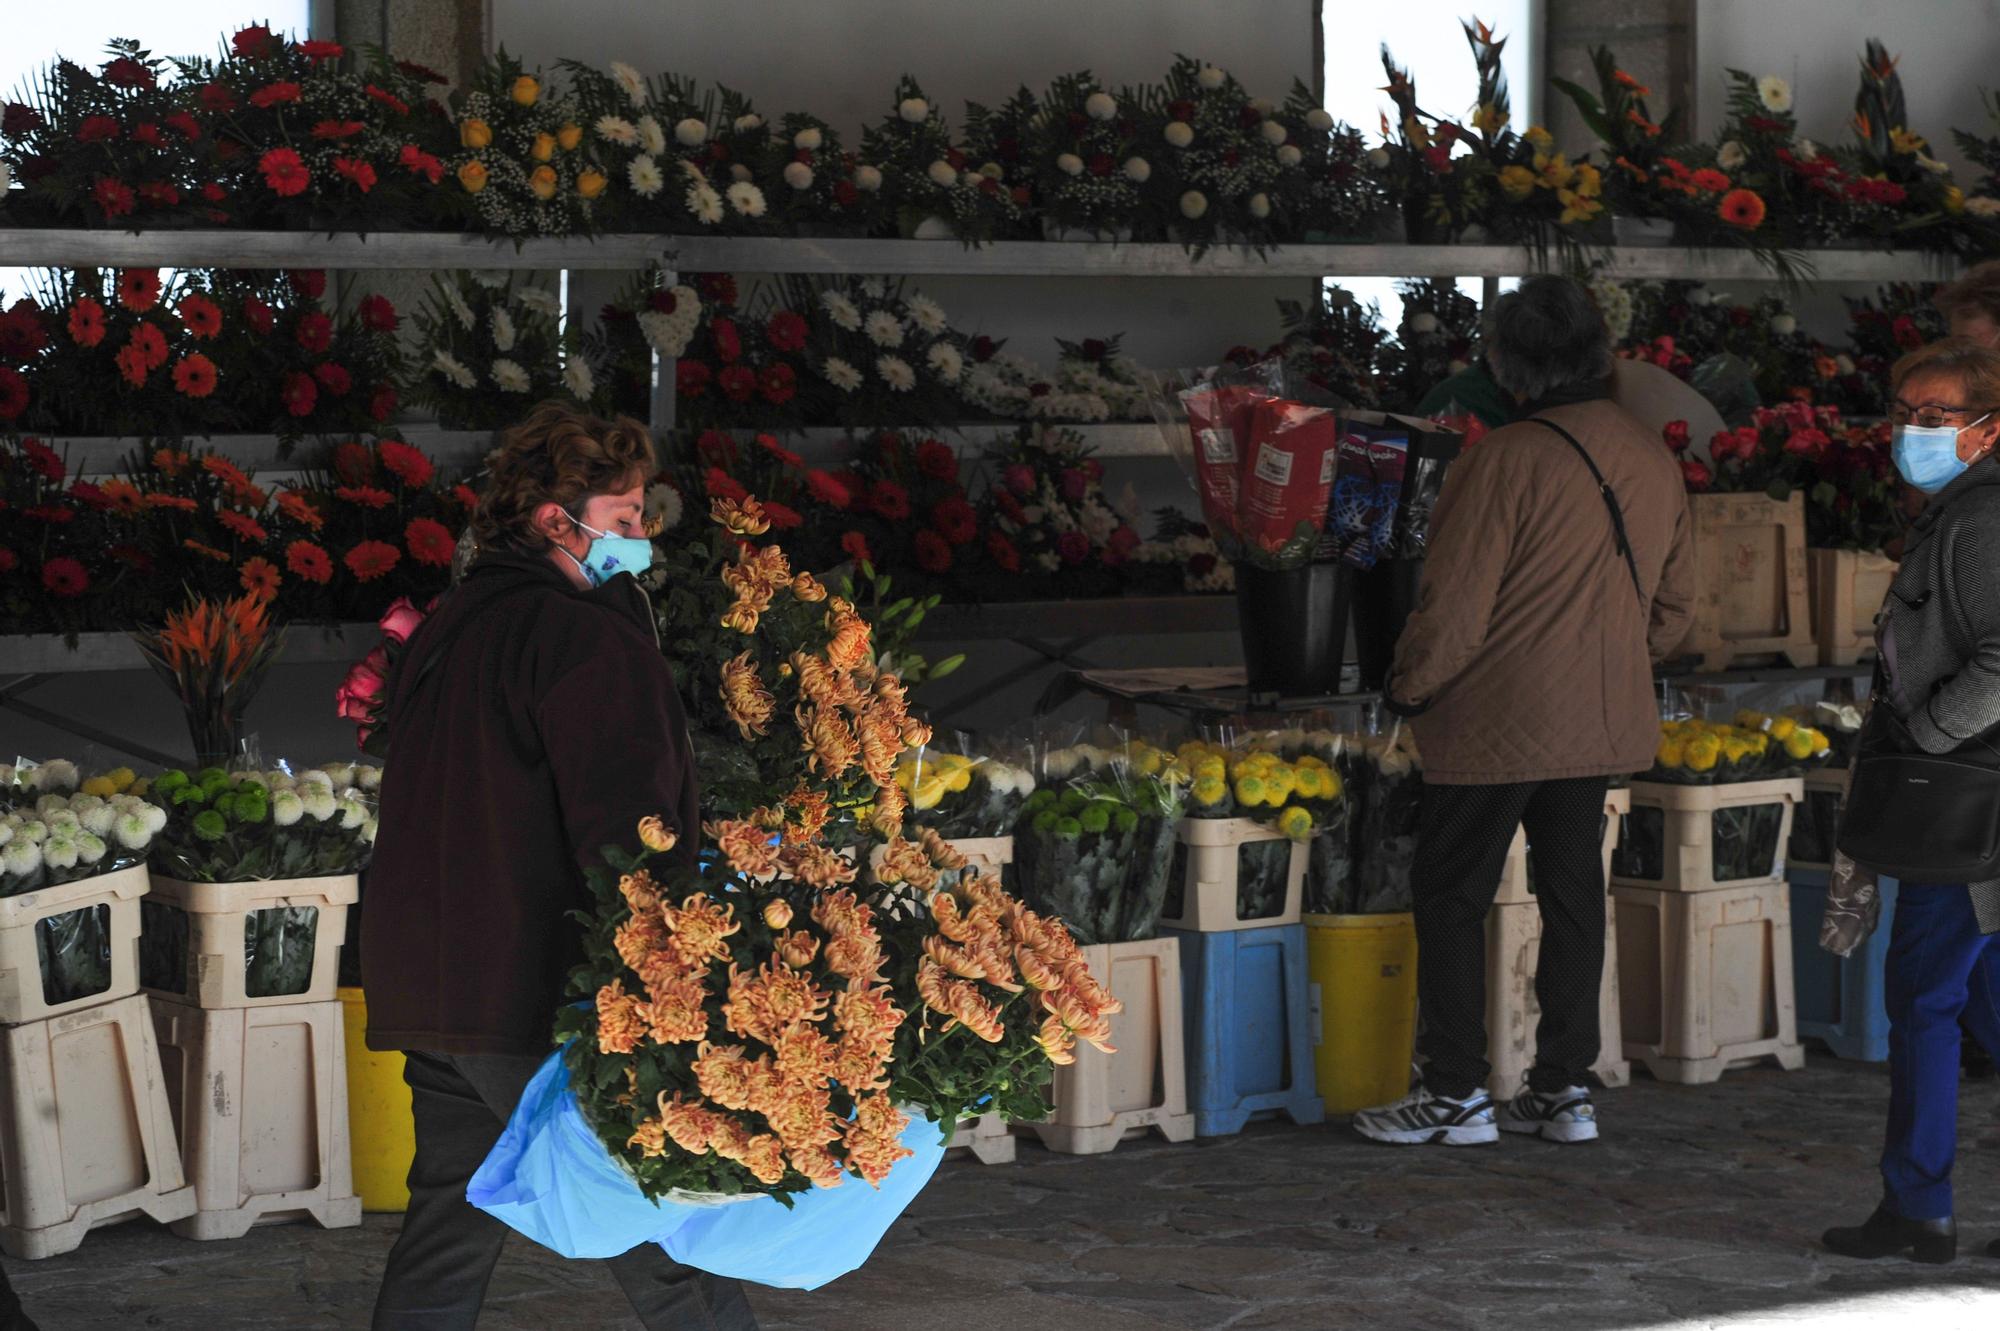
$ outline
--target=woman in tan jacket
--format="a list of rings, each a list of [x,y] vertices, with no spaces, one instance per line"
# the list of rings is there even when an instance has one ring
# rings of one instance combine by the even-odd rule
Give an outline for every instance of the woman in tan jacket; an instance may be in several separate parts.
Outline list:
[[[1486,354],[1498,383],[1522,405],[1521,419],[1488,435],[1455,464],[1438,502],[1418,606],[1400,640],[1386,693],[1390,709],[1411,718],[1424,770],[1425,797],[1412,880],[1418,936],[1424,1083],[1403,1101],[1355,1116],[1356,1130],[1376,1141],[1465,1145],[1495,1141],[1500,1127],[1569,1143],[1598,1135],[1586,1074],[1600,1049],[1597,1012],[1606,925],[1599,831],[1608,777],[1647,769],[1658,739],[1651,666],[1679,644],[1690,623],[1692,561],[1688,512],[1681,473],[1666,446],[1608,398],[1611,357],[1606,326],[1582,288],[1567,279],[1542,276],[1496,302]],[[1499,1116],[1485,1089],[1484,926],[1516,827],[1527,829],[1544,927],[1535,985],[1542,1013],[1529,1083]]]

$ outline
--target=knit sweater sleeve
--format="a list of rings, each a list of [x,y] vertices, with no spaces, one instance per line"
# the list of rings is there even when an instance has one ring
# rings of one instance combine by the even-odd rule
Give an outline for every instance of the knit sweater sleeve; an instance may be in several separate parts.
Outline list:
[[[1971,520],[1955,524],[1938,536],[1947,542],[1941,579],[1946,597],[1944,609],[1971,650],[1958,671],[1942,680],[1925,702],[1915,708],[1909,721],[1910,734],[1927,753],[1946,753],[2000,725],[2000,585],[1991,572],[2000,566],[2000,504],[1987,505]]]

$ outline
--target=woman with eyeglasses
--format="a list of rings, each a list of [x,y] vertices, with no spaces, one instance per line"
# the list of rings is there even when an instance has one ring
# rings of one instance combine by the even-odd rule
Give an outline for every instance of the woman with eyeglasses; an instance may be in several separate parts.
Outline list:
[[[1905,480],[1930,498],[1908,534],[1900,567],[1876,626],[1881,659],[1876,707],[1893,713],[1865,732],[1863,745],[1943,755],[1995,737],[2000,728],[2000,431],[2000,352],[1966,337],[1953,337],[1912,352],[1892,370],[1895,465]],[[1961,1018],[1991,1054],[2000,1052],[2000,881],[1968,883],[1901,883],[1884,972],[1890,1031],[1891,1100],[1881,1168],[1884,1200],[1865,1224],[1828,1230],[1823,1241],[1835,1253],[1864,1259],[1906,1255],[1920,1262],[1947,1263],[1957,1253],[1951,1175],[1955,1153]],[[2000,1240],[1986,1250],[2000,1257]]]

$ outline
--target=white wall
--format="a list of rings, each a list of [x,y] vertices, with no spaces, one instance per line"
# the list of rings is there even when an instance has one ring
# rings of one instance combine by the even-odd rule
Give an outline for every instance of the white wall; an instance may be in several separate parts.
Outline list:
[[[1774,72],[1792,83],[1801,133],[1822,143],[1848,143],[1861,55],[1868,37],[1881,37],[1900,64],[1912,128],[1928,136],[1936,153],[1963,175],[1965,164],[1951,140],[1950,128],[1984,131],[1990,122],[1980,103],[1980,88],[2000,88],[2000,0],[1767,0],[1697,0],[1699,127],[1704,136],[1723,122],[1726,106],[1726,70],[1735,67],[1755,76]]]

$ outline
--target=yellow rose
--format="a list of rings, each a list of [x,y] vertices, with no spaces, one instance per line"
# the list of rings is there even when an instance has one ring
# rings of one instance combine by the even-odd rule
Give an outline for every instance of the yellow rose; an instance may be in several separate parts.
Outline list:
[[[469,193],[477,193],[485,188],[488,180],[488,169],[479,161],[475,159],[467,162],[460,167],[456,174],[460,184]]]
[[[492,143],[492,130],[485,120],[471,118],[461,123],[460,130],[461,146],[476,151],[486,149]]]
[[[555,153],[556,141],[554,136],[546,132],[537,133],[530,152],[532,159],[537,162],[549,162]]]
[[[515,80],[510,89],[510,97],[516,104],[525,107],[534,105],[539,98],[540,86],[534,76],[522,75]]]
[[[558,188],[558,182],[556,174],[552,167],[545,165],[536,168],[529,178],[530,188],[537,199],[546,201],[554,197]]]
[[[563,125],[557,132],[556,137],[559,146],[565,151],[574,151],[579,145],[582,138],[582,130],[579,125],[572,123]]]
[[[607,183],[607,177],[598,171],[586,169],[577,176],[576,187],[579,195],[586,200],[594,199],[602,193]]]
[[[1504,193],[1512,200],[1519,201],[1526,199],[1534,191],[1537,178],[1535,172],[1527,167],[1518,165],[1510,165],[1499,171],[1499,182]]]

